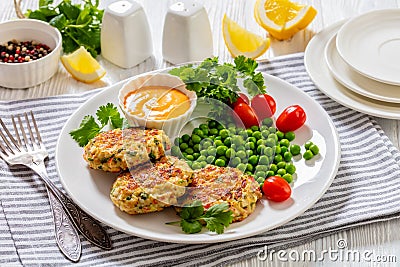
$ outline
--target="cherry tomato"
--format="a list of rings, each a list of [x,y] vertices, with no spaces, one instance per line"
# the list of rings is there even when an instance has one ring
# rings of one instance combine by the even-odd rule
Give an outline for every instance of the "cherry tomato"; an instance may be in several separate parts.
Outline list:
[[[262,190],[267,199],[272,200],[270,201],[281,202],[287,200],[291,195],[291,188],[288,182],[284,179],[278,176],[273,176],[266,178],[262,187]]]
[[[236,104],[234,108],[234,112],[237,114],[241,121],[245,126],[247,128],[248,128],[255,125],[259,125],[259,122],[257,117],[254,111],[248,104],[244,103],[238,103],[240,104]]]
[[[249,104],[250,102],[248,96],[243,93],[238,93],[238,97],[236,101],[236,102],[233,103],[232,107],[234,107],[238,104],[240,103],[244,103]]]
[[[279,116],[276,121],[276,126],[280,131],[285,132],[293,131],[299,128],[305,123],[306,119],[306,114],[304,110],[298,105],[294,105],[287,107]]]
[[[254,96],[252,100],[251,101],[251,106],[255,111],[260,121],[268,117],[272,117],[275,114],[276,110],[276,103],[274,99],[270,95],[266,94],[260,94],[255,96]]]

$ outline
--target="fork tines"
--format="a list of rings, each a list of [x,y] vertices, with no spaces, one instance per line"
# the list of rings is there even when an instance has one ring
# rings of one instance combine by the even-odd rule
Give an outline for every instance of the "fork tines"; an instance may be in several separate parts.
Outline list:
[[[31,123],[27,113],[25,112],[23,115],[25,123],[25,128],[21,116],[22,115],[11,116],[13,127],[14,133],[14,137],[4,123],[0,117],[0,123],[2,127],[0,130],[0,136],[4,143],[0,142],[0,147],[3,153],[0,154],[4,154],[8,156],[19,152],[36,150],[37,149],[44,148],[40,134],[38,129],[37,124],[32,111],[30,111]],[[36,135],[36,139],[32,129],[32,124],[35,130]],[[27,133],[25,129],[27,129],[29,134],[29,140]]]

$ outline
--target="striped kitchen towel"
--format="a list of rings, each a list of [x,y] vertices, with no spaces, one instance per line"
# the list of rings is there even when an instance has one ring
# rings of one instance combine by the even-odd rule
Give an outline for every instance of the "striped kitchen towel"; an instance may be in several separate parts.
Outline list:
[[[216,266],[255,256],[266,244],[270,248],[295,245],[307,240],[359,225],[398,217],[400,213],[400,154],[373,119],[369,116],[350,109],[335,102],[319,91],[310,79],[304,67],[303,54],[295,54],[260,63],[259,70],[280,77],[304,91],[317,101],[328,113],[336,126],[341,142],[342,156],[338,172],[331,186],[320,200],[302,215],[280,227],[259,235],[230,242],[193,245],[157,242],[128,235],[111,228],[107,228],[115,247],[110,251],[104,251],[83,240],[81,261],[75,266]],[[12,264],[25,266],[46,264],[65,265],[72,264],[60,254],[54,240],[53,221],[44,185],[26,168],[11,168],[0,160],[0,265]],[[9,120],[9,115],[32,109],[36,115],[37,120],[50,155],[48,166],[49,177],[61,188],[56,171],[54,156],[57,139],[63,125],[71,114],[99,90],[77,95],[67,95],[38,99],[0,102],[0,115],[2,119]]]

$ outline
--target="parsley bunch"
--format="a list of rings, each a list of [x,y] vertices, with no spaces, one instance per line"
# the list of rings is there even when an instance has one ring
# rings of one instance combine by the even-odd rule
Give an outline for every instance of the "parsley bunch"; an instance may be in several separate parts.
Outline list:
[[[124,120],[121,116],[116,106],[111,103],[99,107],[96,113],[97,118],[100,123],[99,125],[95,119],[92,115],[86,115],[83,119],[79,127],[69,133],[74,140],[82,147],[86,145],[89,141],[91,139],[101,132],[101,131],[105,126],[109,125],[113,128],[123,128]]]
[[[39,0],[39,7],[36,11],[28,10],[25,16],[28,18],[42,20],[57,28],[62,34],[63,49],[64,53],[71,53],[83,45],[95,58],[100,52],[100,37],[101,25],[103,14],[103,10],[98,9],[99,0],[96,0],[94,4],[91,0],[83,0],[83,5],[76,4],[72,4],[70,0],[63,0],[57,6],[53,5],[54,0]]]
[[[181,220],[176,222],[169,222],[165,224],[174,225],[179,224],[184,232],[190,234],[197,233],[201,231],[204,226],[209,230],[218,234],[222,234],[225,228],[229,226],[232,222],[233,217],[232,212],[229,208],[228,204],[224,202],[224,203],[214,205],[211,207],[204,213],[204,209],[200,201],[195,201],[190,205],[184,206],[180,214]]]
[[[169,73],[179,77],[185,82],[187,89],[196,92],[197,96],[200,97],[215,99],[226,105],[229,105],[237,100],[240,89],[237,84],[239,78],[243,78],[243,85],[251,96],[258,94],[262,94],[266,93],[263,75],[259,72],[255,73],[258,63],[254,60],[243,56],[239,56],[234,59],[234,64],[226,63],[222,64],[218,63],[218,57],[215,57],[206,59],[197,66],[190,64],[180,67],[172,69]],[[214,106],[211,111],[217,118],[223,115],[223,108]]]

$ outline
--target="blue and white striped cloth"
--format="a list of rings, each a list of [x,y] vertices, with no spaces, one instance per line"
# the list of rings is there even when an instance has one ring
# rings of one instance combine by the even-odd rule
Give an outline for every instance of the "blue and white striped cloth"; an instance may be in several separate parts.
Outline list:
[[[255,256],[266,244],[270,248],[295,245],[311,238],[315,238],[355,226],[398,217],[400,213],[400,153],[392,144],[376,122],[371,117],[340,105],[321,93],[310,80],[303,63],[303,54],[295,54],[260,63],[259,70],[280,77],[304,91],[321,104],[331,117],[339,133],[342,152],[342,156],[338,172],[331,186],[322,198],[311,208],[302,215],[281,227],[259,235],[231,242],[197,245],[162,243],[128,235],[113,229],[107,228],[115,247],[110,251],[104,251],[83,240],[81,261],[76,266],[216,266]],[[30,170],[19,167],[10,168],[6,163],[0,160],[0,265],[40,265],[44,264],[67,265],[71,264],[59,251],[54,239],[53,221],[44,185]],[[67,95],[38,99],[0,102],[0,117],[8,121],[11,114],[33,110],[50,156],[47,166],[49,175],[56,184],[61,187],[56,170],[54,158],[56,142],[61,129],[68,117],[84,102],[99,91],[98,90],[78,95]]]

